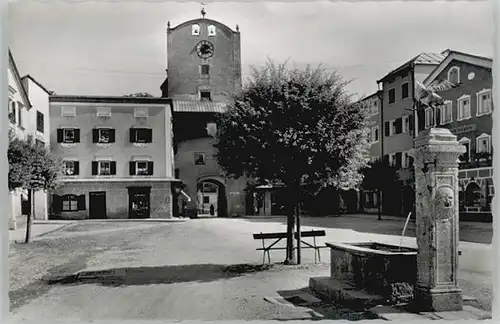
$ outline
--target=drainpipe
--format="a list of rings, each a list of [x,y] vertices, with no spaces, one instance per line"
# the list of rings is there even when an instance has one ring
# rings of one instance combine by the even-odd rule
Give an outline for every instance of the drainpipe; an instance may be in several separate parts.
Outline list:
[[[382,84],[382,89],[380,89],[380,87],[381,83],[379,81],[378,85],[379,89],[377,93],[377,96],[380,100],[380,118],[379,116],[380,124],[379,130],[380,144],[380,156],[381,162],[383,161],[384,157],[384,147],[385,131],[383,113],[384,112],[383,83]],[[377,215],[378,213],[378,220],[382,220],[381,213],[382,215],[382,210],[383,206],[382,202],[383,198],[383,192],[379,188],[377,193],[378,195],[377,199],[378,207]]]
[[[417,110],[418,108],[418,104],[415,97],[415,64],[411,63],[410,67],[410,71],[412,83],[412,96],[413,108],[412,106],[413,121],[414,125],[413,126],[413,138],[412,149],[414,146],[414,140],[416,139],[418,131],[418,114]],[[416,218],[416,210],[415,199],[413,202],[412,213]],[[415,185],[415,179],[413,179],[413,191],[416,192]]]

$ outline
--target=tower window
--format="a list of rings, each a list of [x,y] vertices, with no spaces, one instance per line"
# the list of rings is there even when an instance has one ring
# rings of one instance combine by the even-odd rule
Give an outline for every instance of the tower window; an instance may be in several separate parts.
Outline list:
[[[216,29],[214,25],[209,25],[208,28],[208,36],[216,36]]]
[[[209,75],[210,70],[210,66],[206,64],[202,64],[204,65],[201,65],[201,74],[204,75]]]
[[[211,100],[211,92],[209,91],[200,91],[200,96],[201,100]]]
[[[200,36],[200,26],[197,24],[193,24],[192,27],[192,35],[198,36],[199,34]]]

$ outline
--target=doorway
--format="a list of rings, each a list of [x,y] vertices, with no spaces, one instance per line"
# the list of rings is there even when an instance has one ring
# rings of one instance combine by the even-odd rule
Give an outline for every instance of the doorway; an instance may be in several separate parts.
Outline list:
[[[129,197],[129,219],[139,219],[150,218],[150,195],[151,187],[128,187]]]
[[[98,192],[89,192],[89,219],[105,219],[107,218],[106,205],[106,193],[105,191],[102,191]]]

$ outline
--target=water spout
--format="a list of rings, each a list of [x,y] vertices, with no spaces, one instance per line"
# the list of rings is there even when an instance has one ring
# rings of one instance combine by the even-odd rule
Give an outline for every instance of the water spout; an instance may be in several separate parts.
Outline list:
[[[410,212],[407,217],[402,231],[401,238],[399,246],[399,250],[401,250],[401,248],[403,241],[404,237],[407,227],[409,220],[411,216],[411,212]]]

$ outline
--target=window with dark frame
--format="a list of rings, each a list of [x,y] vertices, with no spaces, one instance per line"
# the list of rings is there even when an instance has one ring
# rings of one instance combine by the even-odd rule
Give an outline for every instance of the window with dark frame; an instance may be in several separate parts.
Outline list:
[[[205,76],[209,75],[210,73],[210,66],[207,64],[202,64],[201,67],[201,74]]]
[[[395,101],[395,89],[393,88],[389,90],[388,95],[389,104],[394,103]]]
[[[194,160],[195,158],[195,165],[205,165],[206,163],[205,153],[195,153]]]
[[[144,128],[131,128],[130,131],[130,142],[133,143],[151,143],[152,141],[152,129]]]
[[[212,100],[211,97],[211,92],[209,91],[200,91],[200,96],[201,100],[205,100],[209,101]]]
[[[98,161],[98,175],[111,175],[111,161]]]
[[[23,127],[23,120],[22,107],[19,103],[17,106],[18,108],[17,113],[18,111],[18,125],[22,127]]]
[[[39,111],[37,111],[36,123],[37,131],[44,133],[44,114]]]
[[[61,198],[63,198],[61,202],[62,205],[61,208],[62,211],[69,212],[78,211],[78,201],[77,196],[73,195],[66,195]]]
[[[15,125],[16,121],[16,103],[13,101],[9,100],[9,118],[10,122],[14,123]]]
[[[104,144],[109,143],[114,143],[115,141],[115,130],[111,128],[95,128],[97,129],[93,129],[93,142],[96,143],[100,143]]]
[[[401,87],[402,95],[401,93],[402,99],[408,98],[409,94],[409,84],[410,83],[406,82],[402,84]]]
[[[74,143],[75,141],[75,129],[63,129],[63,142],[66,143]]]
[[[130,161],[130,167],[129,165],[130,171],[130,175],[135,176],[140,176],[153,175],[153,169],[154,165],[153,161]]]
[[[78,175],[79,173],[79,163],[78,161],[70,160],[65,160],[63,164],[64,170],[64,174],[68,176]]]

